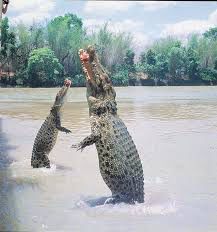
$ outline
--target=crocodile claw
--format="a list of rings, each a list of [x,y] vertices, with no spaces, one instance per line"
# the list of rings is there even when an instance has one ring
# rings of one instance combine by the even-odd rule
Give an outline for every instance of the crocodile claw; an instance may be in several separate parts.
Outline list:
[[[80,145],[82,144],[74,144],[70,147],[76,149],[78,150],[76,151],[81,150],[81,152],[82,152],[84,148]]]
[[[72,131],[68,129],[66,129],[65,132],[66,134],[71,133],[72,133]]]
[[[78,148],[78,144],[73,144],[72,143],[71,148]]]

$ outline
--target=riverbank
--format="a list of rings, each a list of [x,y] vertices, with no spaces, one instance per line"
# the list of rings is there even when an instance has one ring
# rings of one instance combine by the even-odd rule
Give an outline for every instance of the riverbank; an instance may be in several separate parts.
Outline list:
[[[159,81],[155,81],[151,79],[147,79],[149,80],[141,80],[141,86],[208,86],[217,85],[217,81],[216,83],[212,83],[199,80],[200,81],[183,80],[179,80],[175,82],[167,82]]]
[[[122,86],[113,86],[116,87],[125,87],[142,86],[217,86],[217,82],[211,83],[207,81],[208,82],[202,81],[196,81],[198,82],[193,81],[181,80],[177,82],[168,82],[166,83],[162,81],[157,81],[157,83],[153,80],[142,80],[139,82],[131,82],[131,84],[130,85]],[[20,86],[4,85],[0,85],[0,88],[31,88],[33,87],[25,86]],[[71,88],[83,88],[87,86],[73,86],[72,84]],[[59,86],[53,87],[53,86],[51,87],[34,87],[37,88],[56,88],[61,86]]]

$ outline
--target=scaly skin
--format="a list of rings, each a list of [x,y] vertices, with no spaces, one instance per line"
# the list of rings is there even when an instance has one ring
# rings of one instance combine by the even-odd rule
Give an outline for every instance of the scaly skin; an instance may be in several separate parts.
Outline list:
[[[90,45],[86,51],[80,49],[79,53],[80,57],[84,72],[85,72],[87,81],[87,99],[89,106],[91,129],[91,135],[86,137],[84,140],[77,145],[72,145],[79,150],[83,150],[85,147],[95,143],[98,154],[100,172],[104,181],[112,192],[112,197],[105,203],[117,203],[121,202],[132,203],[138,202],[140,203],[144,202],[144,185],[143,170],[141,161],[135,145],[124,123],[117,114],[116,102],[115,100],[116,94],[107,73],[100,63],[94,49]]]
[[[70,81],[66,79],[63,86],[57,94],[56,97],[54,104],[51,109],[49,114],[39,130],[35,139],[32,152],[31,162],[31,166],[34,168],[39,168],[43,167],[50,168],[50,161],[48,157],[49,154],[53,148],[56,142],[58,134],[58,130],[66,133],[70,133],[71,131],[61,126],[61,110],[64,103],[64,101],[71,84],[71,81]]]

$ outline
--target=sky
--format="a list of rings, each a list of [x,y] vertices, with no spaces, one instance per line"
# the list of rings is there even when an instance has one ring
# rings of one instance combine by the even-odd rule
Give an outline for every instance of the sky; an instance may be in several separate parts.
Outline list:
[[[141,49],[150,44],[157,39],[169,36],[174,36],[184,41],[193,33],[197,33],[201,34],[211,27],[217,26],[217,2],[211,1],[86,1],[64,0],[10,0],[10,4],[8,8],[7,16],[12,24],[22,22],[29,25],[34,21],[38,22],[42,22],[66,13],[71,13],[75,14],[82,19],[85,27],[90,31],[93,29],[97,29],[107,21],[111,31],[118,32],[130,32],[133,36],[134,48]]]

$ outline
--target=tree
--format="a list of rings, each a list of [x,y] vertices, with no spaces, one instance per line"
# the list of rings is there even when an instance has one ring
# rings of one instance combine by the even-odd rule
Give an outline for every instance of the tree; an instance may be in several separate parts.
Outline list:
[[[117,86],[125,86],[129,85],[129,79],[128,74],[129,74],[127,70],[121,69],[120,69],[114,73],[111,77],[112,83]]]
[[[177,47],[173,47],[170,52],[169,54],[169,58],[168,63],[169,73],[172,79],[175,80],[182,78],[183,75],[186,70],[185,69],[184,64],[186,59],[185,54],[185,50],[181,48]]]
[[[82,74],[78,74],[72,77],[68,77],[68,79],[72,80],[73,86],[79,87],[83,87],[86,86],[86,79],[84,75]]]
[[[157,72],[156,67],[156,56],[155,52],[151,49],[149,49],[146,54],[146,64],[144,66],[144,70],[148,75],[149,77],[155,81],[155,85],[157,85],[157,82],[158,78],[157,80],[156,70]]]
[[[2,23],[1,28],[1,54],[6,55],[7,45],[8,38],[9,32],[9,24],[7,16],[3,21],[2,19],[1,25]]]
[[[118,32],[114,32],[109,23],[106,23],[90,33],[89,27],[84,29],[82,19],[73,14],[64,14],[66,15],[57,17],[43,24],[33,23],[30,27],[20,23],[13,26],[9,26],[8,18],[2,19],[0,61],[2,70],[15,72],[15,76],[10,84],[14,83],[25,86],[54,86],[62,84],[62,81],[66,76],[71,78],[75,86],[84,86],[85,82],[78,54],[79,48],[85,48],[90,44],[94,45],[99,55],[100,60],[111,75],[112,80],[115,85],[127,85],[135,83],[136,78],[146,78],[146,76],[155,81],[156,86],[158,81],[180,83],[179,80],[185,80],[189,79],[193,82],[199,80],[209,84],[216,84],[217,60],[217,27],[211,28],[201,36],[195,34],[190,37],[186,45],[175,38],[169,37],[155,41],[149,48],[141,52],[139,62],[135,62],[135,52],[132,47],[132,36],[130,33]],[[147,75],[139,75],[143,73]],[[9,83],[6,78],[7,84]]]
[[[151,47],[153,51],[157,54],[162,54],[164,56],[168,56],[171,51],[172,48],[177,47],[175,48],[180,48],[181,46],[181,41],[180,41],[176,39],[171,37],[167,37],[167,38],[157,40],[152,46],[153,47]]]
[[[188,47],[187,54],[187,74],[189,78],[189,79],[194,80],[198,79],[199,75],[199,59],[198,54],[194,49],[190,47],[189,49]]]
[[[33,24],[32,26],[31,24],[29,31],[30,37],[31,49],[36,49],[41,48],[45,46],[46,46],[45,32],[45,28],[38,24],[34,23]]]
[[[64,79],[63,74],[63,68],[56,57],[55,57],[54,53],[51,49],[47,48],[39,48],[41,49],[36,49],[31,52],[28,62],[27,72],[28,74],[28,82],[31,87],[42,87],[42,86],[46,87],[60,85],[62,84]]]
[[[207,69],[202,69],[201,72],[201,78],[203,81],[207,81],[211,84],[209,85],[213,85],[213,81],[214,83],[217,79],[217,70],[216,70],[212,68],[205,68]]]
[[[197,50],[198,48],[199,42],[199,38],[197,34],[192,34],[189,39],[187,44],[187,48],[192,48],[190,49]]]
[[[15,52],[15,49],[16,37],[14,33],[9,31],[9,22],[7,17],[2,21],[1,30],[1,54],[4,59],[8,59],[10,55],[11,54]]]
[[[217,27],[213,27],[215,28],[211,28],[203,34],[204,37],[212,40],[217,40]]]
[[[215,64],[217,55],[217,40],[211,40],[207,38],[202,38],[199,40],[199,44],[197,50],[197,51],[199,58],[199,66],[201,75],[200,75],[202,80],[204,80],[205,76],[213,76],[211,70],[215,68]],[[209,69],[209,71],[205,71],[205,69]]]
[[[139,59],[141,64],[143,65],[147,62],[146,57],[146,52],[143,51],[140,55],[140,58]]]
[[[10,31],[9,28],[9,22],[7,17],[2,21],[1,30],[1,41],[0,60],[0,68],[4,71],[8,73],[12,72],[16,62],[16,37],[15,33]],[[10,76],[6,77],[5,77],[3,81],[6,84],[10,82]]]
[[[116,64],[123,64],[124,62],[124,57],[126,56],[127,50],[131,50],[132,41],[132,37],[129,33],[119,32],[112,32],[109,28],[109,24],[105,23],[99,30],[92,33],[87,40],[86,43],[90,44],[94,44],[96,47],[102,63],[110,72],[114,72]]]
[[[64,68],[65,75],[72,76],[81,73],[81,67],[78,55],[78,51],[82,46],[84,36],[84,32],[82,27],[83,25],[82,20],[73,14],[65,14],[64,16],[60,16],[55,18],[49,22],[47,28],[48,36],[48,40],[49,44],[57,57],[60,61]]]
[[[124,68],[128,70],[128,72],[133,73],[135,73],[135,66],[134,61],[135,53],[130,49],[129,48],[126,52],[126,54],[124,58]]]
[[[156,57],[155,78],[156,78],[158,82],[159,80],[167,83],[169,81],[165,78],[168,76],[165,76],[169,73],[168,66],[168,60],[166,56],[161,54],[158,54]]]
[[[147,52],[146,59],[146,63],[149,65],[155,65],[156,63],[156,57],[154,56],[156,56],[155,52],[151,49],[150,48]]]

